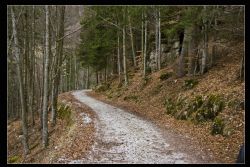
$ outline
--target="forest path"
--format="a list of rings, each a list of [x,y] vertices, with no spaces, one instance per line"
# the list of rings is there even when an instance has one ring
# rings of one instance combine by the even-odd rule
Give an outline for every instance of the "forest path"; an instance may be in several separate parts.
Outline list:
[[[175,147],[167,141],[171,135],[164,136],[161,130],[151,122],[133,114],[95,99],[86,95],[87,90],[75,91],[72,94],[76,99],[90,107],[96,114],[98,118],[94,122],[96,130],[96,140],[91,150],[87,155],[85,159],[73,160],[68,163],[166,163],[170,164],[179,163],[202,163],[202,160],[191,153],[186,153],[175,150]],[[178,139],[170,139],[174,140],[174,144],[178,145]]]

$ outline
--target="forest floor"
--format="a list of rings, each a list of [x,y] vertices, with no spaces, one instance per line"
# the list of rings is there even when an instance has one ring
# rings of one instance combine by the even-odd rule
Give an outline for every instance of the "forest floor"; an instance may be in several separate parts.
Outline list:
[[[31,153],[25,157],[20,157],[22,154],[22,148],[21,141],[17,139],[18,133],[21,134],[20,121],[14,121],[9,124],[8,131],[8,155],[9,159],[20,156],[14,163],[66,163],[70,164],[79,163],[171,163],[207,163],[211,162],[211,158],[190,138],[186,136],[181,136],[166,129],[159,128],[147,119],[132,113],[102,102],[86,95],[86,91],[74,91],[61,94],[59,99],[60,103],[69,106],[71,114],[70,119],[58,119],[57,125],[52,128],[49,122],[49,129],[50,143],[47,149],[43,149],[41,143],[41,138],[39,132],[39,125],[38,121],[30,133],[29,143],[32,143],[31,147]]]
[[[126,109],[150,120],[163,129],[167,129],[182,136],[186,136],[196,143],[202,150],[207,152],[207,156],[211,156],[213,160],[210,162],[227,163],[235,163],[239,151],[240,145],[244,142],[245,134],[245,111],[244,107],[245,95],[245,82],[241,82],[238,78],[241,64],[241,55],[231,51],[228,55],[224,56],[215,63],[213,68],[203,75],[201,76],[177,78],[171,77],[165,80],[161,80],[160,75],[173,71],[172,69],[166,68],[148,75],[146,82],[142,77],[142,73],[138,72],[137,73],[131,72],[129,74],[129,85],[126,87],[120,85],[118,79],[115,78],[109,82],[109,88],[99,91],[88,93],[89,95],[112,105]],[[224,108],[218,116],[223,118],[226,124],[227,129],[231,129],[230,130],[227,136],[219,134],[215,135],[211,135],[211,127],[213,122],[209,120],[195,125],[192,121],[186,120],[178,120],[166,113],[166,109],[164,103],[166,98],[172,97],[171,98],[176,99],[183,97],[189,99],[193,99],[200,95],[204,97],[213,94],[223,96]],[[183,89],[184,82],[189,79],[196,79],[199,83],[191,89]],[[232,48],[240,51],[244,44],[238,44]],[[239,107],[241,103],[243,106]]]
[[[128,87],[121,87],[118,82],[117,78],[110,82],[110,88],[99,93],[94,91],[86,93],[79,91],[75,91],[64,93],[59,96],[59,103],[70,106],[70,119],[67,117],[57,119],[57,125],[52,127],[49,120],[49,145],[47,149],[43,149],[41,139],[41,132],[38,114],[36,115],[35,126],[32,126],[29,119],[29,142],[31,153],[25,157],[22,156],[23,148],[19,137],[22,133],[20,120],[8,121],[7,133],[8,137],[8,163],[19,163],[234,163],[238,154],[240,146],[244,141],[245,135],[245,108],[239,107],[239,103],[245,100],[245,82],[241,82],[237,77],[239,73],[241,56],[231,53],[216,62],[215,66],[202,76],[196,76],[198,83],[193,89],[183,90],[184,81],[193,77],[171,78],[162,81],[159,77],[164,73],[171,71],[171,69],[166,68],[149,75],[147,81],[143,80],[141,73],[130,73]],[[212,121],[207,121],[202,123],[196,124],[188,120],[178,120],[167,114],[164,104],[166,97],[184,97],[191,99],[199,95],[208,96],[211,94],[218,94],[222,96],[225,104],[223,111],[218,115],[226,119],[226,124],[231,130],[228,136],[210,134],[211,130]]]
[[[29,140],[30,152],[27,156],[23,156],[23,149],[21,141],[19,137],[22,133],[21,124],[20,120],[8,121],[8,130],[7,134],[8,144],[8,163],[65,163],[67,159],[78,159],[84,157],[86,153],[91,147],[94,141],[94,136],[95,130],[94,125],[92,120],[95,118],[94,112],[88,107],[80,102],[71,95],[71,92],[67,92],[59,95],[59,106],[63,104],[70,107],[70,114],[66,117],[58,118],[56,126],[51,126],[51,122],[48,120],[49,138],[49,146],[45,149],[43,149],[41,136],[40,123],[38,115],[36,115],[35,126],[31,126],[31,121],[29,121]],[[49,111],[49,119],[51,115]]]

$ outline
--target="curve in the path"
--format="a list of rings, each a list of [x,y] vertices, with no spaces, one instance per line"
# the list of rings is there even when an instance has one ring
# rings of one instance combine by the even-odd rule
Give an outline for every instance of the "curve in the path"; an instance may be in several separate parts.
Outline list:
[[[94,121],[97,131],[97,135],[96,133],[97,140],[95,144],[93,145],[92,150],[88,155],[86,159],[70,161],[70,163],[166,163],[170,164],[177,163],[197,163],[196,159],[190,155],[176,151],[171,146],[168,142],[166,138],[164,138],[159,128],[150,122],[123,110],[105,103],[104,103],[86,95],[86,91],[76,91],[72,93],[76,99],[92,108],[96,113],[99,119]]]

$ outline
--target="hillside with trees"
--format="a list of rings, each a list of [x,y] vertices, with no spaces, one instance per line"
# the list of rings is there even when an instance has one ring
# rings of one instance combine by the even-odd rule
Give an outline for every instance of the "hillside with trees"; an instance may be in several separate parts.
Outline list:
[[[146,6],[32,6],[8,6],[8,33],[7,54],[8,72],[8,123],[7,127],[8,155],[8,163],[66,163],[65,156],[72,160],[76,160],[87,156],[98,139],[98,121],[101,117],[96,110],[75,95],[76,90],[91,89],[86,95],[116,107],[121,108],[151,122],[162,130],[176,135],[185,136],[186,143],[174,144],[181,150],[188,150],[189,154],[200,154],[191,152],[198,149],[202,151],[202,158],[205,163],[235,163],[241,146],[244,142],[245,135],[245,6],[160,6],[154,5]],[[182,148],[190,142],[190,148]],[[81,123],[82,116],[87,123]],[[82,163],[91,161],[76,161]]]

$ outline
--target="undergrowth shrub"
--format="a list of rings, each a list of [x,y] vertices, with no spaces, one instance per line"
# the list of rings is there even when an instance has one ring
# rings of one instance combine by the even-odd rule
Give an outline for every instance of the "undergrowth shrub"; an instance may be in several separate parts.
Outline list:
[[[21,159],[21,157],[16,155],[12,156],[8,158],[8,163],[19,163]]]
[[[194,88],[198,83],[198,81],[194,79],[189,79],[184,81],[183,89],[186,90]]]
[[[58,103],[57,113],[58,117],[59,118],[66,121],[67,125],[71,125],[72,123],[71,112],[72,112],[69,106],[62,103],[58,104],[60,103]]]
[[[223,119],[219,117],[216,117],[213,122],[212,126],[211,130],[212,128],[211,133],[212,135],[219,134],[223,134],[223,130],[225,125]]]
[[[174,74],[170,72],[166,72],[168,73],[164,73],[160,75],[160,79],[161,81],[166,80],[172,76]]]

